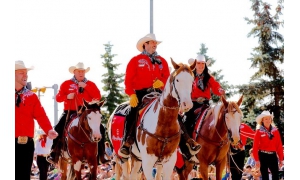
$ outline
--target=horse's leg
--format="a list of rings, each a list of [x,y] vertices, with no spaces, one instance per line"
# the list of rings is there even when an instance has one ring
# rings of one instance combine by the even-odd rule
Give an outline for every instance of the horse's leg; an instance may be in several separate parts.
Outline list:
[[[98,159],[97,158],[93,158],[93,160],[91,157],[90,161],[90,163],[91,161],[90,166],[91,180],[96,180],[97,178],[97,168],[98,162],[97,161]]]
[[[175,165],[177,157],[177,151],[174,151],[169,160],[170,161],[168,161],[164,164],[162,168],[163,168],[163,178],[164,180],[166,179],[170,179],[173,171],[173,169]],[[158,173],[156,174],[160,176],[159,179],[160,180],[161,178],[161,172],[157,171]]]
[[[162,179],[163,165],[162,164],[158,164],[157,163],[156,168],[155,180],[161,180]],[[165,164],[164,168],[166,166]]]
[[[61,171],[62,177],[61,175],[61,180],[66,180],[67,178],[68,168],[67,170],[68,164],[69,163],[65,160],[61,158],[60,157],[58,164],[59,162],[59,168]]]
[[[75,171],[76,179],[79,180],[81,179],[81,167],[82,163],[78,158],[74,158],[73,161],[74,165],[73,163],[73,167]]]
[[[200,173],[203,179],[204,180],[208,180],[208,164],[203,162],[201,164],[201,160],[200,163]]]
[[[144,174],[147,180],[149,180],[153,179],[152,174],[153,167],[157,159],[157,158],[154,157],[147,154],[143,154],[141,153],[142,158],[143,156],[142,166]]]
[[[138,178],[138,171],[140,170],[141,166],[141,161],[140,161],[134,157],[132,155],[131,158],[131,169],[130,176],[130,180],[137,180]]]
[[[129,180],[130,178],[129,179],[130,171],[130,163],[129,165],[130,161],[128,158],[128,160],[122,163],[121,166],[122,172],[123,180]]]
[[[215,165],[216,167],[216,180],[221,180],[222,178],[222,173],[226,165],[226,158],[223,159],[225,160],[218,162],[217,161]]]

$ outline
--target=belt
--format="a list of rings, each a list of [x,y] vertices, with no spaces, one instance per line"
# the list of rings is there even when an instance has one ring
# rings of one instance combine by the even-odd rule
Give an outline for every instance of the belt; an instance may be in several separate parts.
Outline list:
[[[266,151],[260,150],[260,152],[268,154],[275,154],[275,152],[273,151]]]
[[[37,154],[37,156],[49,157],[48,156],[50,155],[48,154]]]
[[[199,103],[207,103],[210,101],[206,98],[201,97],[197,98],[193,98],[192,101],[195,101]]]

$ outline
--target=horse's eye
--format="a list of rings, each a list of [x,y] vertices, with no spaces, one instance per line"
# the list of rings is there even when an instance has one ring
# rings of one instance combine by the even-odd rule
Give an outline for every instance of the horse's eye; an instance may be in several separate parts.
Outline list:
[[[177,82],[180,82],[178,81],[180,80],[176,79]]]

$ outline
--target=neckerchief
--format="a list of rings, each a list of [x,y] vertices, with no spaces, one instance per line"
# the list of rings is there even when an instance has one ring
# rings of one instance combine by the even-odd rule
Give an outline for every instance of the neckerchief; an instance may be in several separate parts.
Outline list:
[[[272,134],[272,130],[273,128],[271,124],[270,126],[270,131],[268,131],[263,125],[261,126],[260,127],[260,131],[267,133],[270,140],[273,140],[271,139],[275,136]]]
[[[203,91],[204,91],[204,86],[203,82],[204,74],[203,73],[201,74],[197,74],[196,72],[196,76],[198,77],[197,87]]]
[[[156,63],[160,65],[162,63],[160,59],[156,57],[160,56],[156,53],[158,52],[154,52],[153,54],[150,54],[144,50],[141,54],[146,55],[149,57],[153,65],[154,64]]]
[[[78,85],[79,82],[78,81],[75,77],[74,75],[71,79],[72,81]],[[84,90],[81,86],[79,89],[79,93],[83,93]],[[86,83],[88,81],[85,77],[82,82]]]
[[[15,92],[16,96],[17,94],[15,102],[17,107],[19,107],[19,103],[20,104],[22,100],[20,95],[24,93],[25,91],[26,93],[26,89],[27,90],[25,86],[20,90],[19,91],[15,90]]]
[[[39,140],[41,143],[41,147],[45,147],[47,139],[47,135],[40,135]]]

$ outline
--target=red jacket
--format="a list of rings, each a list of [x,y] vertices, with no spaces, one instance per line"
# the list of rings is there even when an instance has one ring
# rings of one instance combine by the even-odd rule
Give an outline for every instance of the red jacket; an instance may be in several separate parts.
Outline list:
[[[196,99],[200,97],[207,98],[205,99],[210,99],[211,97],[211,89],[213,93],[214,94],[220,96],[221,96],[221,92],[220,94],[219,90],[221,87],[219,83],[211,76],[208,82],[206,89],[203,91],[197,87],[197,83],[199,78],[197,77],[195,77],[192,87],[192,91],[191,96],[192,99]]]
[[[71,80],[66,80],[61,84],[60,89],[57,95],[56,96],[56,101],[59,102],[64,102],[64,110],[77,110],[78,106],[82,106],[83,104],[83,99],[88,102],[90,102],[94,99],[100,100],[101,98],[100,90],[98,88],[93,82],[89,81],[86,82],[86,86],[84,89],[83,93],[79,93],[79,88],[77,84]],[[71,93],[75,93],[74,99],[67,99],[67,95]]]
[[[45,112],[45,111],[40,102],[37,95],[29,90],[26,90],[23,94],[19,94],[22,100],[18,108],[15,104],[15,137],[22,136],[27,136],[33,138],[34,136],[34,120],[36,120],[41,128],[44,132],[48,133],[48,131],[52,129],[51,123],[50,122]],[[15,99],[16,97],[18,95],[15,95]]]
[[[160,65],[156,64],[152,64],[150,58],[146,55],[141,54],[132,58],[129,62],[126,69],[125,80],[125,93],[130,96],[130,95],[135,94],[135,90],[140,90],[146,88],[151,88],[153,85],[153,83],[157,78],[165,84],[170,74],[168,65],[165,59],[160,56],[158,56],[162,63]]]
[[[269,139],[268,134],[258,129],[256,131],[254,139],[253,148],[253,154],[255,161],[259,161],[258,151],[260,150],[267,151],[276,151],[280,161],[284,160],[283,149],[280,134],[277,128],[275,127],[272,128],[272,134],[275,136],[271,139]]]

